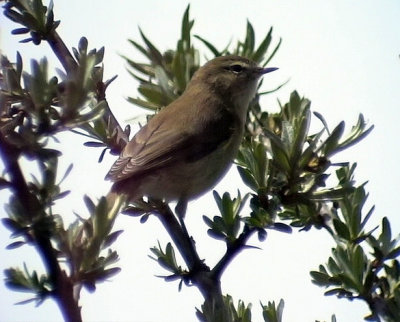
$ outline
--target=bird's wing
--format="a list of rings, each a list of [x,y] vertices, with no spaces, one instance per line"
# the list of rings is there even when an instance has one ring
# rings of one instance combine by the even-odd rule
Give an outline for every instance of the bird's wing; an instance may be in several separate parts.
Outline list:
[[[162,168],[172,163],[183,162],[193,162],[212,152],[221,144],[228,140],[231,136],[234,126],[235,120],[233,115],[228,112],[218,114],[211,120],[203,122],[201,128],[197,132],[192,129],[185,130],[186,126],[179,125],[175,122],[164,122],[165,118],[160,117],[152,120],[137,133],[127,145],[119,158],[112,167],[106,177],[114,182],[122,180],[134,175]]]

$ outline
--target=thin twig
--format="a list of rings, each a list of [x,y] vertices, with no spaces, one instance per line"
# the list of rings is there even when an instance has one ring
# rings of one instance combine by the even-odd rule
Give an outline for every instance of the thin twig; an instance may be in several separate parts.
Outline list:
[[[110,108],[106,99],[105,91],[110,82],[105,83],[101,82],[96,85],[95,93],[98,101],[105,101],[106,105],[104,115],[102,116],[108,129],[109,133],[114,133],[110,148],[112,154],[119,154],[125,146],[129,139],[125,132],[123,130]],[[78,67],[78,64],[59,35],[54,29],[46,35],[46,40],[62,65],[68,75],[70,75],[77,71]]]
[[[46,35],[46,39],[50,46],[53,51],[62,65],[66,72],[69,74],[77,70],[78,65],[77,63],[70,52],[67,47],[58,34],[55,30],[51,30],[53,31],[51,32]]]

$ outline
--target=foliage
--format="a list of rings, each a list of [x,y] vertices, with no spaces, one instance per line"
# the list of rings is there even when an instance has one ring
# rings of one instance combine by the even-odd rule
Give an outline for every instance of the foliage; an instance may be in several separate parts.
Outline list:
[[[263,309],[263,317],[265,322],[281,322],[282,320],[282,316],[284,304],[284,300],[280,300],[280,301],[277,307],[276,308],[275,302],[269,302],[267,303],[269,304],[264,306],[261,302],[261,305]]]
[[[10,230],[12,238],[18,238],[17,242],[10,243],[9,248],[21,247],[25,244],[35,245],[44,260],[47,273],[39,277],[36,271],[29,273],[27,269],[12,268],[5,271],[7,285],[13,288],[33,292],[38,303],[51,296],[57,299],[65,318],[76,321],[80,320],[79,299],[79,289],[84,286],[90,290],[95,289],[95,284],[113,275],[120,269],[113,266],[118,259],[117,253],[108,248],[121,232],[111,232],[115,215],[109,213],[106,200],[102,197],[96,206],[87,196],[85,200],[91,216],[87,219],[79,218],[68,227],[64,226],[62,216],[53,212],[54,206],[58,200],[67,196],[70,191],[63,191],[61,187],[62,182],[72,169],[72,164],[60,180],[59,175],[58,162],[62,152],[49,148],[49,140],[57,140],[57,134],[63,131],[72,130],[83,130],[86,135],[103,141],[105,146],[117,149],[122,139],[115,132],[104,96],[104,91],[108,84],[102,81],[103,67],[99,64],[103,61],[104,49],[88,51],[87,39],[82,38],[77,49],[73,50],[74,58],[68,51],[56,32],[59,22],[55,21],[51,3],[47,8],[39,1],[34,1],[8,1],[4,6],[4,14],[13,21],[25,26],[14,30],[14,34],[30,33],[31,37],[22,41],[38,44],[43,40],[49,42],[63,64],[65,72],[61,72],[61,82],[54,76],[49,76],[48,64],[45,58],[40,61],[31,60],[31,74],[23,70],[22,56],[17,52],[16,64],[12,64],[4,55],[1,59],[0,130],[0,150],[8,176],[1,179],[2,188],[10,188],[13,193],[7,205],[8,218],[3,218],[3,224]],[[25,160],[36,164],[40,170],[40,178],[33,175],[31,181],[23,175],[20,164]]]
[[[181,32],[181,38],[177,41],[176,50],[168,50],[162,54],[145,35],[140,29],[140,33],[145,46],[140,45],[137,41],[129,40],[133,47],[141,53],[149,62],[143,63],[136,62],[125,56],[123,56],[128,65],[128,70],[135,80],[140,82],[138,90],[142,97],[137,98],[129,97],[128,101],[134,104],[150,110],[157,110],[165,106],[182,94],[195,71],[199,68],[200,64],[199,59],[199,50],[193,47],[191,31],[194,24],[194,20],[190,20],[189,15],[190,6],[188,6],[183,16]],[[210,43],[200,36],[194,36],[198,39],[211,51],[214,57],[231,54],[243,56],[247,57],[264,66],[273,58],[281,43],[280,41],[266,58],[272,39],[272,27],[269,31],[267,35],[257,48],[255,46],[255,34],[252,26],[249,21],[247,24],[246,37],[243,42],[239,41],[233,50],[229,50],[228,47],[219,51]]]
[[[216,308],[212,306],[210,302],[205,302],[202,306],[202,310],[197,310],[197,316],[200,321],[230,321],[251,322],[251,304],[245,305],[243,301],[239,300],[236,308],[231,296],[228,295],[223,296],[223,301],[224,305],[222,310],[216,310]],[[277,322],[279,320],[272,320]]]
[[[366,301],[372,313],[365,319],[377,321],[398,321],[400,309],[400,275],[398,238],[393,238],[389,221],[384,217],[380,230],[366,228],[374,208],[364,213],[363,208],[367,198],[364,185],[357,186],[354,179],[355,164],[334,164],[333,156],[357,143],[371,132],[360,113],[357,123],[345,134],[345,123],[341,122],[331,131],[322,115],[311,111],[311,102],[294,91],[286,104],[280,104],[280,112],[268,113],[261,108],[259,97],[278,90],[283,84],[275,89],[258,93],[249,108],[245,137],[235,162],[240,176],[251,192],[244,195],[239,191],[235,197],[213,193],[220,214],[203,217],[209,236],[226,245],[226,251],[214,267],[209,267],[199,257],[183,222],[178,220],[166,204],[157,200],[142,200],[125,208],[124,214],[141,217],[142,223],[153,213],[163,223],[175,245],[169,243],[164,247],[159,244],[151,249],[152,257],[170,274],[162,277],[167,281],[180,280],[180,287],[184,284],[197,286],[206,299],[196,316],[203,321],[251,321],[251,305],[239,300],[237,306],[230,295],[223,295],[220,284],[222,274],[233,258],[247,246],[247,242],[254,234],[263,242],[271,229],[287,233],[296,230],[324,229],[337,242],[328,261],[310,274],[314,283],[328,289],[325,294]],[[45,7],[40,0],[14,0],[5,2],[3,14],[23,27],[14,30],[13,34],[30,34],[21,41],[38,45],[43,41],[48,42],[64,68],[59,79],[49,73],[47,59],[31,62],[31,73],[24,72],[21,54],[17,54],[16,62],[12,63],[5,57],[1,58],[0,91],[0,150],[7,174],[0,179],[0,187],[13,191],[6,208],[8,216],[2,222],[17,240],[9,245],[10,250],[27,244],[36,246],[45,264],[46,273],[40,276],[24,264],[24,269],[12,268],[5,271],[7,285],[13,289],[32,292],[34,297],[23,302],[35,301],[38,305],[50,296],[56,299],[66,320],[80,321],[79,292],[83,286],[93,291],[98,283],[118,272],[119,268],[114,266],[119,257],[110,247],[122,232],[112,230],[120,205],[111,208],[104,196],[96,202],[84,196],[89,216],[85,219],[77,214],[77,220],[65,229],[61,214],[54,214],[54,205],[70,193],[62,189],[62,182],[73,170],[72,164],[60,178],[58,164],[62,152],[49,148],[49,140],[56,140],[59,132],[69,131],[90,137],[87,147],[101,147],[100,162],[106,150],[118,155],[130,136],[129,128],[122,130],[112,113],[105,98],[105,90],[112,80],[103,81],[103,48],[88,50],[88,41],[83,37],[71,54],[56,31],[60,22],[55,20],[52,3]],[[246,56],[264,67],[272,60],[280,46],[281,39],[272,47],[272,27],[257,47],[253,27],[248,21],[244,40],[219,50],[202,36],[192,34],[194,20],[189,19],[189,5],[183,16],[181,34],[175,49],[161,52],[140,29],[142,41],[129,40],[133,47],[144,55],[146,62],[136,62],[124,55],[130,74],[139,84],[140,97],[129,97],[127,101],[144,108],[156,112],[181,95],[193,74],[200,66],[200,52],[194,45],[195,41],[205,47],[213,57],[228,54]],[[284,303],[282,299],[277,306],[274,301],[261,306],[264,321],[282,321]],[[21,161],[37,164],[40,170],[40,177],[27,178],[21,171]],[[310,134],[310,124],[313,118],[320,121],[320,130]],[[177,251],[186,263],[177,263]],[[327,180],[334,172],[337,177]]]

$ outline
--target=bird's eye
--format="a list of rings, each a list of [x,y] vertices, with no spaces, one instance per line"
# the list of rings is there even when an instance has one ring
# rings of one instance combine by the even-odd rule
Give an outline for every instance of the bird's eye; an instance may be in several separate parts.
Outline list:
[[[242,72],[244,68],[242,67],[244,66],[237,64],[232,65],[230,66],[230,70],[234,72],[234,73],[238,73]]]

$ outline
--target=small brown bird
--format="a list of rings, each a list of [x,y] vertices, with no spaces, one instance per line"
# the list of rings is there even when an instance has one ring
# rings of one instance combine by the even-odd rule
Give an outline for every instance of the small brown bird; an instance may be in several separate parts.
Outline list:
[[[118,159],[111,168],[106,178],[114,182],[112,189],[114,193],[125,195],[128,200],[134,201],[144,196],[169,201],[179,201],[176,210],[181,219],[184,215],[188,201],[201,195],[213,188],[229,169],[241,143],[249,103],[255,95],[258,81],[262,75],[273,71],[278,68],[263,68],[246,58],[238,56],[222,56],[209,61],[194,74],[183,94],[153,117],[145,126],[141,128],[126,146]]]

